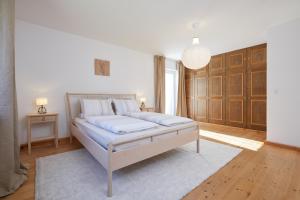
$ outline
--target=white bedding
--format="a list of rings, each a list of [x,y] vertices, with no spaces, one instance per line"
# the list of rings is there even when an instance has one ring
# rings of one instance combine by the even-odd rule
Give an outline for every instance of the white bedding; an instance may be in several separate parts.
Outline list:
[[[76,124],[83,134],[86,134],[100,145],[106,149],[107,149],[109,144],[124,140],[128,138],[132,138],[132,134],[136,136],[136,133],[121,135],[113,133],[97,127],[89,123],[84,119],[78,118],[76,118],[75,121]],[[146,138],[146,139],[137,140],[137,141],[120,145],[114,147],[113,151],[118,151],[127,149],[136,145],[145,144],[151,142],[150,138]]]
[[[179,125],[171,128],[171,127],[158,126],[158,128],[145,130],[140,132],[136,132],[122,135],[113,133],[97,127],[89,123],[84,119],[79,118],[75,118],[75,122],[77,126],[83,134],[86,134],[96,142],[103,147],[107,149],[107,148],[110,143],[114,145],[113,151],[117,151],[124,150],[135,146],[140,145],[146,144],[156,140],[163,139],[167,137],[174,136],[172,135],[177,134],[177,130],[181,130],[182,132],[195,130],[198,129],[197,124],[195,122]],[[160,134],[165,132],[166,134],[162,135]],[[122,142],[124,144],[118,144]],[[148,136],[148,138],[143,138]],[[128,141],[131,142],[124,143]]]
[[[138,119],[125,116],[115,115],[112,115],[108,116],[92,116],[86,117],[86,120],[90,123],[96,126],[117,134],[126,134],[145,130],[158,127],[158,124],[153,123],[148,121]]]
[[[193,121],[193,120],[188,118],[176,116],[169,115],[153,112],[133,112],[129,113],[125,113],[124,115],[135,118],[144,120],[162,125],[167,126],[172,126],[180,124],[189,123]]]

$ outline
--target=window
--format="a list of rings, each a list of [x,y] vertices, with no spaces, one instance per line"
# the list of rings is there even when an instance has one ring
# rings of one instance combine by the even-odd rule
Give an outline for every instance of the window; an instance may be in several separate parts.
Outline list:
[[[165,113],[171,115],[176,115],[177,97],[178,81],[178,77],[176,67],[176,62],[174,61],[168,60],[170,61],[166,61],[165,83]]]

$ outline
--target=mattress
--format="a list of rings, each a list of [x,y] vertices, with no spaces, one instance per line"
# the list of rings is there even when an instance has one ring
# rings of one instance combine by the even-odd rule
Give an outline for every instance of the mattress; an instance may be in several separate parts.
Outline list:
[[[195,122],[188,123],[180,125],[173,126],[171,127],[161,126],[143,131],[130,133],[122,135],[116,134],[100,128],[93,125],[89,123],[84,119],[79,118],[75,118],[74,122],[83,134],[85,134],[91,138],[96,142],[103,147],[107,149],[108,145],[111,143],[114,147],[113,151],[120,151],[140,145],[144,145],[153,141],[164,139],[171,137],[177,134],[177,130],[179,134],[193,131],[198,130],[198,124]]]

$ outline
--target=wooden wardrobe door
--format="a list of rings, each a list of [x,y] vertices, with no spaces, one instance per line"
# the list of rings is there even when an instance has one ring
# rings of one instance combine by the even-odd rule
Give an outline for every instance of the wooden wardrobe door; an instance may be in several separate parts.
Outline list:
[[[246,80],[247,58],[247,49],[242,49],[232,52],[226,53],[226,107],[226,124],[233,126],[242,127],[246,127],[246,111],[247,107],[246,100]]]
[[[247,127],[253,129],[266,130],[266,102],[267,98],[266,93],[266,77],[267,79],[266,72],[267,60],[266,56],[267,54],[266,52],[267,48],[266,44],[260,45],[248,48],[248,67],[247,71],[248,81],[248,93],[247,98],[248,106],[248,110]]]
[[[225,84],[225,54],[220,54],[222,55],[217,55],[212,57],[209,65],[209,89],[208,93],[209,97],[208,104],[209,102],[208,122],[213,123],[221,124],[225,124],[225,120],[226,116],[225,111],[225,89],[226,91]]]
[[[187,114],[189,118],[194,119],[194,71],[187,68],[185,68],[185,84],[186,92],[187,110]]]
[[[195,93],[194,100],[194,119],[197,121],[203,122],[207,122],[208,120],[208,67],[204,67],[204,68],[197,70],[196,70],[194,78],[194,95]]]

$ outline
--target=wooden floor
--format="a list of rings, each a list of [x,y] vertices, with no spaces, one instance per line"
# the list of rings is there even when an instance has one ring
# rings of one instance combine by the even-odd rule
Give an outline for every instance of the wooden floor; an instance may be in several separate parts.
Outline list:
[[[245,149],[235,158],[229,163],[212,176],[205,181],[184,197],[185,200],[204,199],[217,199],[240,200],[244,199],[263,200],[300,200],[300,152],[295,150],[286,149],[266,144],[263,147],[256,151]],[[3,199],[24,200],[34,199],[35,169],[35,159],[39,157],[65,152],[80,148],[82,146],[77,142],[70,144],[60,144],[57,150],[53,146],[43,147],[38,147],[34,148],[31,156],[27,155],[26,149],[21,150],[21,159],[29,169],[28,173],[29,177],[27,182],[15,193]],[[261,141],[265,141],[265,132],[257,131],[202,123],[201,129],[230,135],[236,137],[246,138],[252,140]],[[216,141],[214,138],[208,140]]]

